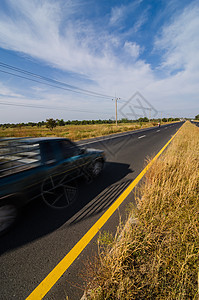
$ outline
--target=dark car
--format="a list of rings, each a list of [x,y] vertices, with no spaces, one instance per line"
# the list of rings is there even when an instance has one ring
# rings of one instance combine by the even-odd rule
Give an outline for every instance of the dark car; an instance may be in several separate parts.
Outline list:
[[[66,208],[73,203],[76,197],[77,187],[77,178],[82,177],[89,181],[99,175],[102,171],[105,160],[105,156],[104,152],[100,150],[80,148],[78,145],[68,139],[62,138],[9,138],[5,139],[0,139],[0,234],[4,232],[13,224],[17,217],[21,207],[41,195],[46,204],[54,208]]]

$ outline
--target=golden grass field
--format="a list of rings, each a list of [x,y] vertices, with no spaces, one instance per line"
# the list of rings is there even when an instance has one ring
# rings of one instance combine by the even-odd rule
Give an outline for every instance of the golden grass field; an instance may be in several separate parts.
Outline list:
[[[130,215],[125,225],[120,225],[115,238],[104,232],[99,239],[99,256],[95,263],[88,264],[90,269],[87,290],[85,295],[86,299],[169,299],[198,299],[199,253],[199,128],[186,121],[170,145],[160,158],[154,163],[145,176],[145,181],[136,192],[136,207],[132,205]]]
[[[34,126],[35,127],[26,126],[19,128],[0,128],[0,137],[27,137],[25,136],[32,137],[63,137],[71,139],[75,141],[83,139],[90,138],[107,135],[115,133],[123,132],[149,127],[156,125],[156,124],[147,122],[149,123],[142,123],[142,127],[139,123],[132,123],[118,124],[118,127],[114,124],[105,124],[83,125],[72,125],[58,126],[51,130],[44,126],[40,127]]]

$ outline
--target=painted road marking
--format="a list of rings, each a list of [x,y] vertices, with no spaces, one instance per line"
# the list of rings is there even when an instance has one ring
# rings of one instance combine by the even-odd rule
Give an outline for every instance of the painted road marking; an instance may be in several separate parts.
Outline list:
[[[158,132],[160,132],[160,130],[155,131]]]
[[[135,134],[136,132],[137,131],[133,132],[131,131],[125,134],[116,134],[115,136],[111,136],[107,138],[99,139],[92,141],[87,142],[82,144],[78,144],[78,146],[83,146],[85,145],[94,143],[108,140],[117,138],[126,136],[127,135]]]
[[[145,135],[138,137],[138,139],[140,139],[146,137],[146,135]]]
[[[43,298],[56,283],[64,273],[71,265],[79,255],[89,243],[107,221],[131,192],[134,188],[139,182],[151,166],[157,159],[178,133],[180,129],[179,129],[165,145],[158,153],[141,172],[136,178],[118,198],[89,230],[79,241],[71,250],[57,265],[44,279],[33,291],[25,300],[35,300],[35,299],[39,300]]]
[[[124,134],[122,133],[117,134],[117,132],[114,136],[106,137],[108,138],[96,139],[97,140],[87,142],[82,144],[78,144],[78,146],[83,146],[89,144],[100,142],[102,141],[102,142],[107,140],[114,139],[119,137],[123,137],[127,135],[131,135],[141,132],[155,129],[153,127],[150,127],[146,128],[132,131],[128,131],[128,132]]]
[[[113,135],[115,136],[109,136],[106,138],[100,138],[93,141],[85,142],[87,143],[78,144],[78,146],[82,146],[94,143],[101,142],[108,140],[113,139],[120,137],[125,137],[123,136],[131,135],[141,132],[149,130],[153,130],[153,127],[147,127],[149,128],[140,129],[131,131],[127,131],[129,132],[122,134],[124,133],[117,133]],[[165,126],[164,124],[163,126]]]
[[[111,139],[112,139],[125,136],[127,135],[134,134],[132,132],[128,132],[128,133],[122,135],[118,135],[111,137],[100,139],[99,139],[92,141],[87,142],[82,144],[78,144],[78,146],[84,146],[85,145],[94,143],[104,141]]]

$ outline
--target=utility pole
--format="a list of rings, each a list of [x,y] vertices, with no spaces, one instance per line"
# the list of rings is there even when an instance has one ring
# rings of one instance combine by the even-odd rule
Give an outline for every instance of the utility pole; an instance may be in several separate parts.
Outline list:
[[[116,97],[115,98],[115,111],[116,123],[116,127],[118,125],[117,122],[117,101],[121,99]],[[114,100],[113,98],[112,100]]]

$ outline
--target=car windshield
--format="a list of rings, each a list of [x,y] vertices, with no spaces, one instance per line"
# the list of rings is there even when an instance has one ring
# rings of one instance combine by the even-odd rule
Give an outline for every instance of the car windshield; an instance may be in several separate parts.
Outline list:
[[[80,153],[80,149],[76,144],[71,142],[72,141],[66,140],[62,140],[64,141],[60,141],[59,144],[60,149],[62,157],[65,158],[67,158],[78,155]]]

